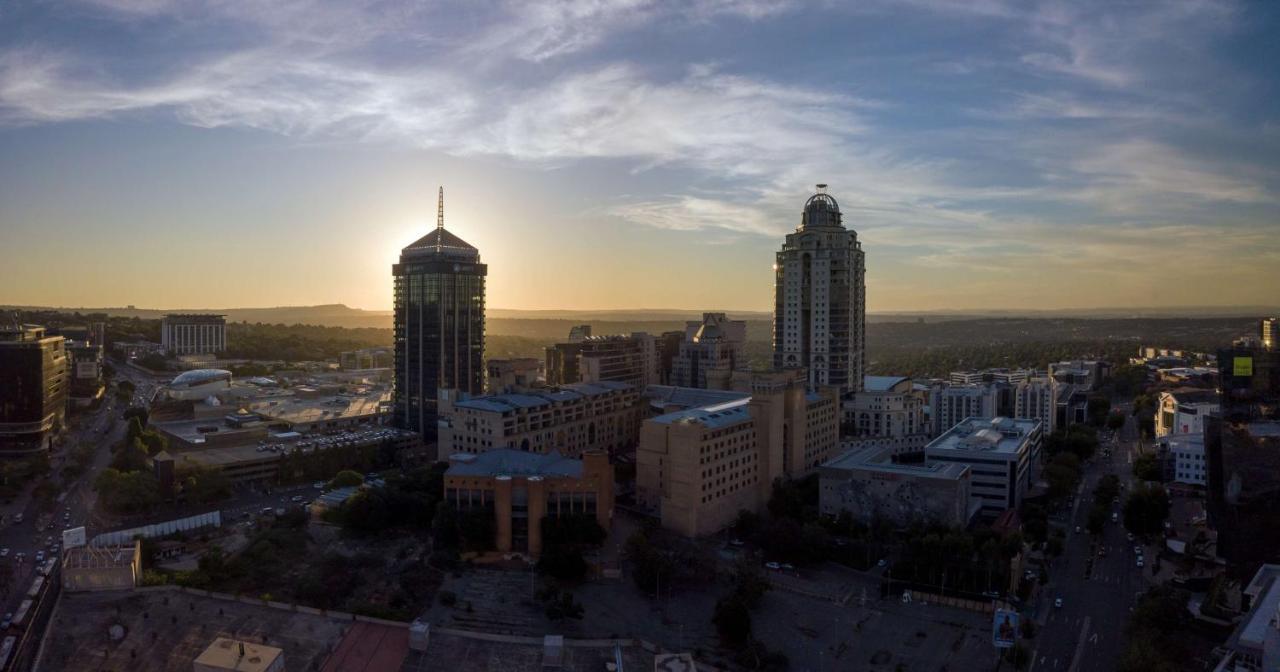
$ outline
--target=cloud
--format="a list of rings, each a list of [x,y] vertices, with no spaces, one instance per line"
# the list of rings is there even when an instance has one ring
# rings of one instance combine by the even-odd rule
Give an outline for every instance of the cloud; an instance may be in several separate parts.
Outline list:
[[[868,55],[857,40],[831,45],[799,62],[779,51],[774,63],[762,63],[756,46],[724,28],[766,28],[774,21],[807,34],[815,15],[790,2],[603,0],[476,3],[451,7],[380,2],[341,4],[292,0],[205,4],[158,0],[95,0],[81,7],[103,32],[233,36],[197,50],[162,42],[153,52],[65,39],[0,45],[0,125],[40,124],[145,114],[166,115],[193,126],[260,129],[295,137],[422,147],[458,156],[491,155],[542,166],[614,159],[632,171],[677,170],[691,179],[601,205],[590,212],[662,230],[777,237],[796,226],[802,199],[815,182],[828,182],[863,239],[891,253],[910,250],[916,266],[997,269],[1004,273],[1108,263],[1140,252],[1134,237],[1146,230],[1185,251],[1206,244],[1204,232],[1231,229],[1227,239],[1274,252],[1277,245],[1243,224],[1221,224],[1217,207],[1275,206],[1275,166],[1258,166],[1187,141],[1188,136],[1232,124],[1231,111],[1167,83],[1214,73],[1212,58],[1184,58],[1193,67],[1168,66],[1168,54],[1199,56],[1233,25],[1234,10],[1218,3],[1077,6],[1053,2],[915,0],[919,14],[951,27],[958,19],[983,30],[983,42],[937,43],[924,55],[922,71],[857,69]],[[848,16],[838,7],[823,8],[824,22],[894,21],[894,12],[869,3]],[[698,43],[666,55],[649,38],[680,29]],[[821,82],[807,76],[814,58],[841,66]],[[957,79],[964,82],[963,104],[948,100]],[[130,66],[140,62],[164,64],[139,73]],[[893,98],[914,85],[925,92]]]

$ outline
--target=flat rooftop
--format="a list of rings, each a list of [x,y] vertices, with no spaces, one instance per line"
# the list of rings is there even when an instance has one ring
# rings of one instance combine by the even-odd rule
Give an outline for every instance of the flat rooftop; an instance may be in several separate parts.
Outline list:
[[[713,390],[663,385],[648,385],[644,391],[644,396],[649,399],[650,405],[659,410],[670,407],[676,407],[686,409],[716,405],[750,398],[750,394],[746,392],[726,390]]]
[[[288,670],[318,670],[333,645],[339,642],[349,624],[314,615],[187,594],[172,590],[64,592],[52,617],[40,669],[56,672],[84,672],[106,670],[145,670],[149,672],[191,672],[195,660],[219,637],[282,649]],[[112,643],[107,634],[112,624],[124,627],[124,639]]]
[[[614,381],[605,381],[598,383],[577,383],[562,385],[553,390],[489,395],[458,401],[453,405],[458,408],[487,412],[503,413],[523,409],[529,409],[576,401],[587,398],[635,388],[631,385]]]
[[[749,398],[743,398],[725,403],[699,408],[688,409],[665,414],[651,419],[651,421],[659,424],[696,423],[701,424],[710,429],[716,429],[730,426],[751,420],[748,408]]]
[[[283,651],[279,648],[222,637],[215,639],[203,653],[196,659],[196,663],[215,668],[240,672],[262,672],[269,669],[282,655]]]
[[[551,476],[580,478],[582,474],[582,461],[553,454],[541,454],[502,448],[477,454],[467,453],[460,453],[451,457],[446,476]]]
[[[825,469],[858,470],[880,473],[891,473],[920,478],[929,478],[943,480],[960,480],[969,469],[967,464],[953,462],[928,462],[921,464],[901,464],[892,462],[892,448],[882,447],[870,447],[848,451],[821,466]]]
[[[343,394],[309,398],[295,397],[282,397],[249,403],[249,410],[271,419],[292,424],[304,424],[327,420],[349,419],[363,417],[370,417],[378,415],[383,404],[390,401],[391,394],[390,390],[377,390],[362,394]]]
[[[988,418],[968,417],[935,439],[926,446],[926,453],[950,452],[963,453],[994,453],[1008,456],[1017,454],[1030,435],[1041,423],[1036,419],[1017,419],[1001,417]]]

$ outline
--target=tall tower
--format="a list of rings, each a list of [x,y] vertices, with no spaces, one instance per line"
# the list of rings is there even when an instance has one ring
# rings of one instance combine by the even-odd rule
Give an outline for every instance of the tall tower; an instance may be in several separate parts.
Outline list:
[[[395,313],[394,318],[395,367],[393,420],[396,426],[419,432],[428,443],[436,440],[438,390],[455,389],[472,394],[483,393],[484,310],[486,265],[480,263],[479,251],[444,228],[442,186],[439,193],[437,228],[402,250],[399,263],[393,265]]]
[[[800,225],[794,233],[787,235],[781,250],[777,253],[775,267],[774,362],[776,368],[807,368],[809,385],[837,386],[844,392],[862,391],[865,368],[865,258],[855,231],[844,228],[838,203],[826,190],[826,184],[818,184],[816,193],[805,202]]]

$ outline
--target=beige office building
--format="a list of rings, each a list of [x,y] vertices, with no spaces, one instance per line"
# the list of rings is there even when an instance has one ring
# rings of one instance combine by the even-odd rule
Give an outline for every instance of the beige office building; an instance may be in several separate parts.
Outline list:
[[[731,523],[741,510],[759,511],[767,501],[774,478],[804,476],[835,455],[838,449],[839,404],[837,391],[831,387],[814,394],[805,390],[806,374],[802,369],[764,373],[734,372],[732,389],[745,393],[740,397],[668,413],[648,420],[642,425],[637,456],[637,498],[640,504],[659,513],[664,527],[690,537],[716,533]]]
[[[593,516],[606,533],[610,530],[614,504],[614,474],[608,455],[601,451],[584,451],[580,460],[554,455],[540,455],[505,449],[498,449],[478,455],[463,453],[450,456],[450,465],[445,474],[445,501],[461,512],[477,510],[492,510],[495,521],[494,547],[501,553],[515,552],[537,557],[542,549],[542,519],[576,515]]]
[[[577,456],[587,450],[601,450],[611,455],[630,452],[636,444],[643,408],[638,389],[624,383],[605,381],[594,384],[571,384],[552,389],[460,399],[454,391],[442,391],[439,406],[440,417],[438,459],[445,460],[458,453],[480,453],[500,448],[543,454],[556,453],[567,456]]]

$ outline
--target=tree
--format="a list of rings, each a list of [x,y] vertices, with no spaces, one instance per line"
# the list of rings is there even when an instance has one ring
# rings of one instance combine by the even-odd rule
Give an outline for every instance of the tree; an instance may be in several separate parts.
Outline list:
[[[121,472],[135,472],[145,470],[147,466],[148,453],[146,447],[140,438],[134,438],[118,450],[111,462],[111,468]]]
[[[1144,481],[1160,481],[1164,479],[1159,461],[1154,454],[1146,453],[1137,457],[1134,461],[1132,469],[1135,478]]]
[[[721,598],[716,604],[712,620],[722,640],[727,644],[733,646],[740,646],[749,641],[752,631],[750,609],[738,595],[731,595]]]
[[[231,480],[221,470],[209,469],[201,466],[183,470],[176,477],[182,488],[182,493],[188,502],[196,504],[205,504],[231,497]]]
[[[122,412],[121,416],[124,421],[129,422],[136,417],[139,422],[138,432],[141,433],[141,428],[147,426],[149,419],[149,415],[146,408],[135,406],[130,406]]]
[[[1124,521],[1126,529],[1136,534],[1152,534],[1160,532],[1169,513],[1170,503],[1167,493],[1161,485],[1148,486],[1140,483],[1131,492],[1124,505]]]
[[[1073,452],[1062,452],[1053,456],[1045,467],[1043,475],[1049,485],[1049,496],[1054,499],[1061,499],[1073,491],[1079,480],[1081,473],[1079,459]]]
[[[364,478],[360,473],[350,470],[341,470],[328,483],[329,489],[334,489],[348,487],[356,487],[364,484]]]
[[[1110,412],[1111,402],[1107,397],[1099,395],[1092,395],[1087,400],[1086,411],[1091,424],[1096,427],[1100,427],[1104,425]]]
[[[94,482],[94,486],[107,509],[119,513],[134,513],[145,512],[159,503],[160,499],[158,481],[153,474],[143,471],[122,472],[114,468],[107,468],[100,473]]]
[[[1118,431],[1124,426],[1126,419],[1122,413],[1116,412],[1112,412],[1107,416],[1106,427],[1113,431]]]

